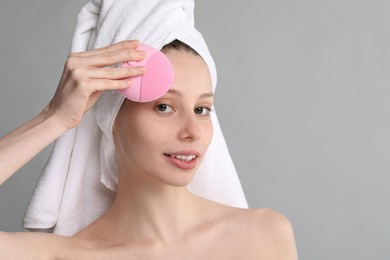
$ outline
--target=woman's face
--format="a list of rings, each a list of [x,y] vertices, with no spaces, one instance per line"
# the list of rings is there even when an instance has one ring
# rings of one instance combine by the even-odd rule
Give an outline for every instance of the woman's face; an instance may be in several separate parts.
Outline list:
[[[165,53],[173,65],[175,76],[174,82],[170,90],[162,97],[155,101],[147,103],[138,103],[126,100],[122,106],[115,121],[114,130],[114,137],[120,161],[120,170],[128,175],[155,180],[174,186],[185,186],[190,182],[203,157],[212,138],[212,124],[210,116],[210,110],[213,104],[212,84],[208,67],[201,57],[183,50],[170,50]]]

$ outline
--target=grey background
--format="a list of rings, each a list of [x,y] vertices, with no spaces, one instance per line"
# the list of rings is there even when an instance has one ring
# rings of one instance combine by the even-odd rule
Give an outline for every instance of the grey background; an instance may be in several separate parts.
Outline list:
[[[386,0],[330,0],[324,1],[300,0],[200,1],[196,2],[196,24],[206,39],[217,64],[219,75],[216,105],[222,127],[246,194],[250,207],[269,207],[281,211],[290,219],[294,227],[300,259],[390,259],[390,190],[389,186],[390,154],[390,72],[390,2]],[[68,52],[75,19],[85,0],[40,0],[34,1],[0,0],[0,135],[5,134],[39,112],[49,101],[55,90]],[[49,152],[50,146],[30,162],[0,188],[0,231],[22,231],[20,224],[26,205]]]

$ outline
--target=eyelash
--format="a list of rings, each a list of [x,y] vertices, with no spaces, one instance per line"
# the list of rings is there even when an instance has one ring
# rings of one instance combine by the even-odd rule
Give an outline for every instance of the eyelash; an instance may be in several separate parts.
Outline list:
[[[210,114],[210,113],[214,110],[208,107],[205,106],[201,107],[203,106],[199,107],[198,107],[194,109],[194,111],[195,113],[200,115],[201,116],[209,116]],[[201,109],[207,111],[207,112],[206,114],[198,113],[197,112],[198,109]]]
[[[155,106],[155,110],[160,113],[163,114],[170,114],[174,112],[173,108],[171,108],[173,107],[169,105],[164,103],[160,103],[162,104],[158,104]],[[159,109],[160,108],[163,106],[168,107],[172,109],[172,112],[166,112]]]
[[[167,116],[175,111],[172,106],[169,105],[164,103],[160,103],[162,104],[158,104],[155,106],[155,110],[160,113],[166,116]],[[194,109],[194,112],[202,117],[207,117],[211,115],[209,114],[215,110],[206,106],[201,106]],[[165,109],[169,107],[173,111],[169,112],[163,111],[160,109]],[[200,113],[196,113],[198,112],[196,111],[200,109],[202,109],[202,112]],[[206,114],[202,114],[203,111],[204,112],[205,109],[207,112]]]

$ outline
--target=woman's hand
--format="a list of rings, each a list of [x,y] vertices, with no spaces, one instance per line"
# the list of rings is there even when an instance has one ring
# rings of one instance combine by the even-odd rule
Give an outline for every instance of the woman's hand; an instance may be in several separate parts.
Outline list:
[[[54,116],[61,125],[68,129],[72,128],[78,125],[84,113],[90,109],[96,102],[104,90],[113,89],[122,89],[131,86],[131,81],[130,77],[138,76],[144,73],[144,67],[116,68],[106,68],[108,66],[127,61],[131,61],[142,60],[146,54],[142,51],[137,51],[138,41],[124,41],[106,47],[85,52],[75,53],[70,54],[65,64],[61,80],[54,96],[49,105],[45,108],[45,112],[50,116]]]
[[[62,77],[56,92],[53,98],[47,107],[35,117],[22,125],[5,136],[0,138],[0,185],[32,158],[44,148],[55,140],[67,130],[78,125],[84,113],[90,109],[97,100],[103,91],[109,89],[120,89],[125,88],[131,85],[129,77],[137,76],[143,74],[144,68],[140,67],[120,68],[107,68],[105,67],[122,62],[129,61],[142,60],[145,54],[136,50],[139,41],[124,41],[107,47],[86,52],[70,54],[66,62]]]

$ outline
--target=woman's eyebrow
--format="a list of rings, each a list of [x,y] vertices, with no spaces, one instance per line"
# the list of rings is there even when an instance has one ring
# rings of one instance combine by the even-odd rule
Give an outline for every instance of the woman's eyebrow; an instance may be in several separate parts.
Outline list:
[[[205,93],[199,96],[201,97],[198,98],[202,99],[205,98],[209,98],[214,96],[212,92],[208,93]]]
[[[173,96],[181,97],[182,95],[183,94],[179,91],[174,89],[169,89],[167,93],[168,94],[175,95]],[[200,94],[199,99],[209,98],[214,96],[212,92],[208,93]]]
[[[182,96],[181,92],[174,89],[169,89],[167,92],[167,94],[170,94],[175,96],[180,97]]]

